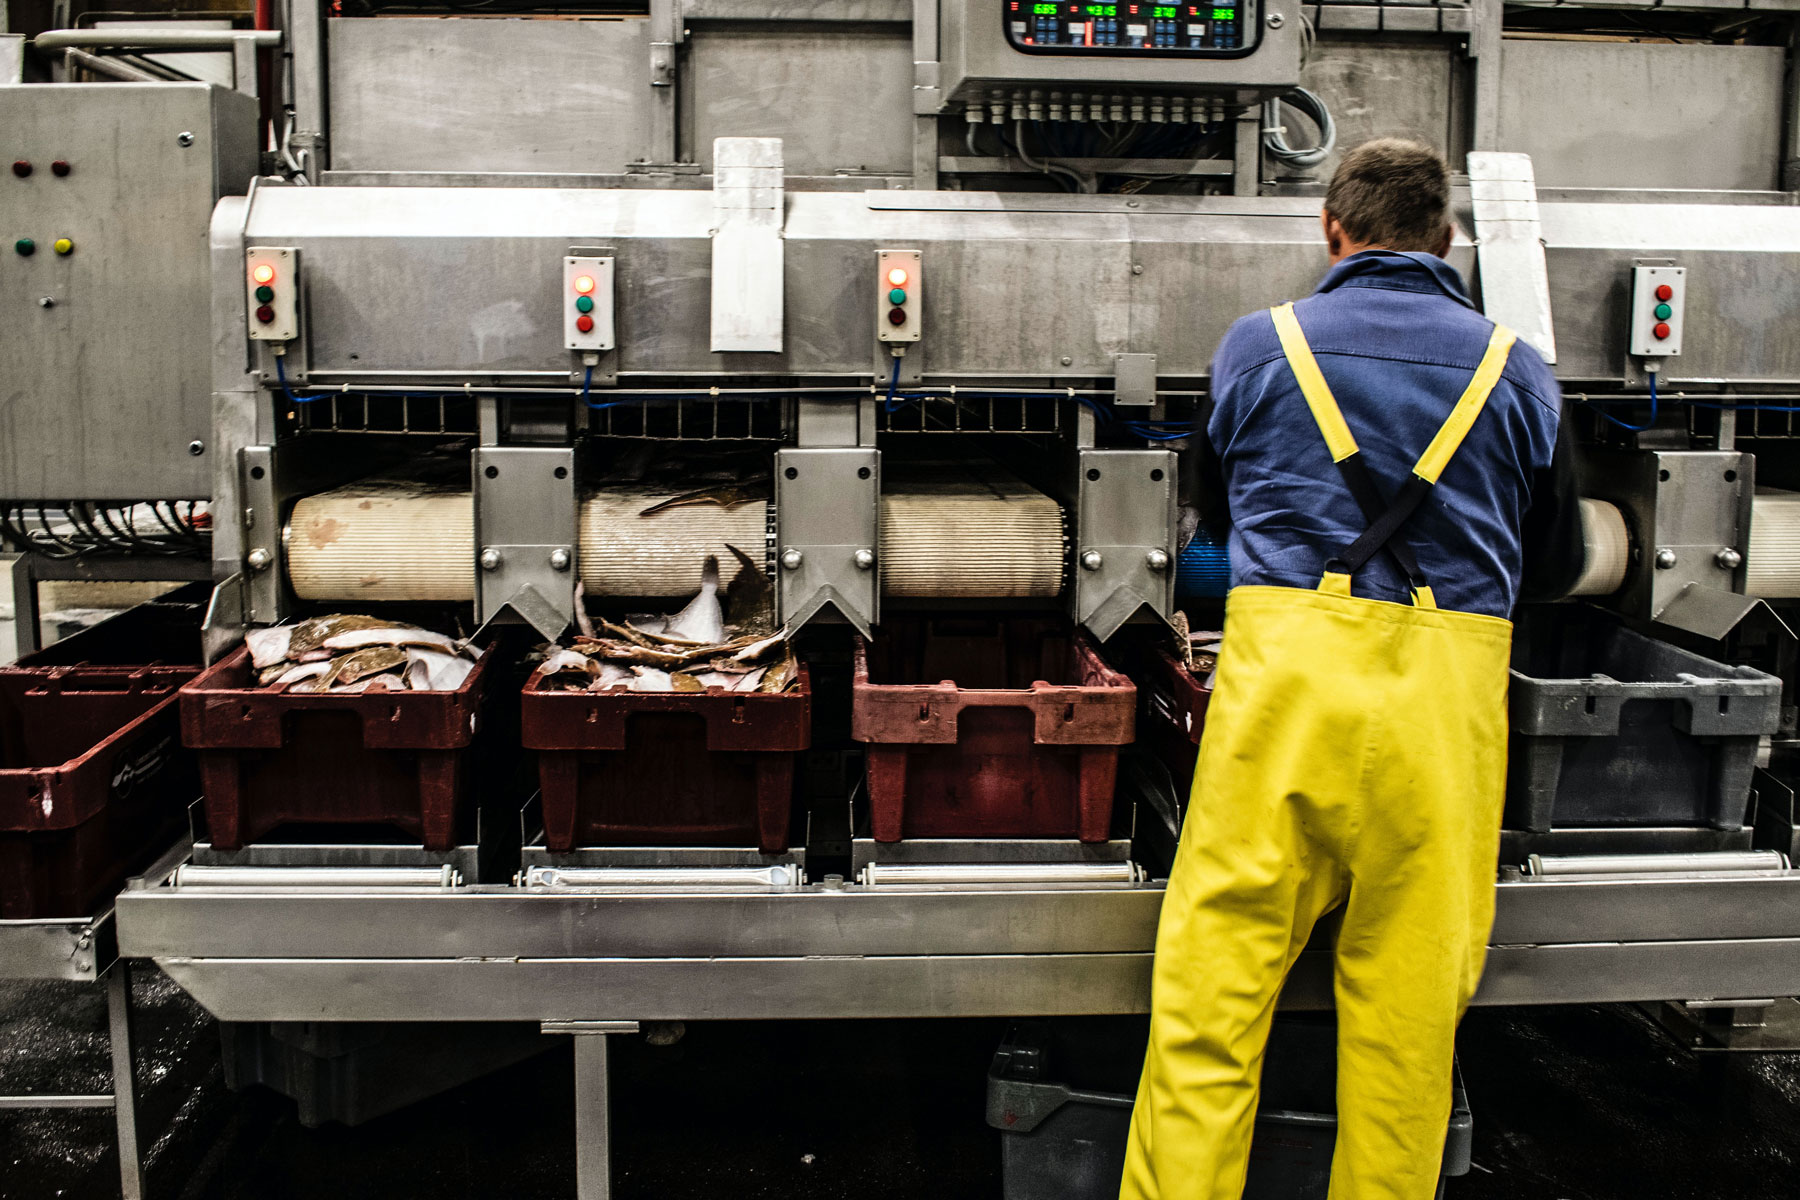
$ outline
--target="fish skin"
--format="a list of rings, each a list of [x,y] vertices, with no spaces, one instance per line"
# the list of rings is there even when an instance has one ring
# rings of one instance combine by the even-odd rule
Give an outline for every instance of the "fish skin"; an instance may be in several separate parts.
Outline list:
[[[292,665],[283,673],[271,681],[273,686],[281,686],[293,684],[306,679],[322,677],[330,670],[332,664],[328,661]]]
[[[301,654],[322,647],[327,638],[339,633],[362,629],[403,627],[399,623],[364,615],[338,613],[307,619],[293,626],[288,648],[288,656],[298,661]]]
[[[257,671],[257,685],[266,687],[271,685],[281,676],[293,668],[293,664],[284,659],[269,667]]]
[[[726,621],[743,632],[764,635],[774,632],[773,587],[763,566],[737,547],[727,543],[726,547],[741,565],[726,589],[725,609]]]
[[[247,630],[244,639],[250,651],[251,662],[254,668],[262,670],[276,666],[289,657],[290,640],[294,629],[291,625]]]
[[[423,646],[454,654],[457,648],[457,641],[447,636],[416,627],[391,628],[376,628],[347,631],[330,636],[323,643],[324,648],[338,652],[379,645],[400,646]]]
[[[573,608],[579,632],[584,635],[590,637],[595,636],[595,629],[586,609],[585,600],[585,589],[584,582],[578,579],[574,586],[573,597]]]
[[[366,677],[402,666],[407,662],[406,651],[396,646],[372,646],[358,649],[333,660],[328,671],[320,677],[324,687],[333,688],[353,683]]]
[[[785,691],[798,680],[798,663],[791,653],[778,662],[771,665],[756,687],[757,691],[766,693],[777,694]]]
[[[725,640],[723,610],[718,597],[720,577],[718,557],[708,554],[703,563],[702,588],[683,610],[669,620],[665,633],[701,644],[717,644]]]
[[[671,692],[698,693],[705,691],[705,687],[694,675],[676,672],[670,675]]]
[[[732,655],[730,660],[734,663],[750,663],[788,639],[788,632],[785,627],[769,637],[750,642]]]
[[[717,505],[731,511],[745,504],[760,500],[766,503],[768,499],[767,476],[762,476],[736,484],[703,488],[682,493],[641,510],[638,515],[645,518],[674,508],[707,504]]]

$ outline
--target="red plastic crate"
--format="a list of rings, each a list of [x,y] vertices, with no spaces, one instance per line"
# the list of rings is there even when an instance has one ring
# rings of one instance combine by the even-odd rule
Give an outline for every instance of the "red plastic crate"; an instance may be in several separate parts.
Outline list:
[[[797,754],[810,746],[811,676],[802,664],[795,687],[781,694],[735,693],[716,689],[698,693],[566,692],[542,690],[537,676],[528,683],[521,700],[522,744],[538,752],[542,809],[548,850],[562,852],[586,845],[756,845],[766,855],[788,850]]]
[[[1142,661],[1143,687],[1147,717],[1144,740],[1169,768],[1178,788],[1185,792],[1193,779],[1206,713],[1212,693],[1201,678],[1188,671],[1173,654],[1157,646]]]
[[[82,666],[12,670],[0,675],[0,920],[88,916],[129,877],[174,841],[185,827],[185,813],[198,788],[191,757],[181,747],[176,689],[197,672],[194,668]]]
[[[482,695],[495,652],[486,650],[456,691],[387,691],[356,693],[295,693],[256,687],[246,648],[241,646],[180,690],[182,741],[198,753],[205,809],[213,846],[234,851],[285,824],[368,824],[393,826],[421,840],[427,850],[446,851],[457,845],[467,793],[469,748],[480,727]]]
[[[868,744],[868,785],[874,838],[881,842],[930,837],[1076,837],[1089,843],[1106,841],[1112,818],[1119,746],[1133,741],[1136,691],[1131,681],[1108,665],[1085,635],[1062,622],[1035,618],[937,619],[892,622],[872,642],[856,639],[852,718],[853,737]]]

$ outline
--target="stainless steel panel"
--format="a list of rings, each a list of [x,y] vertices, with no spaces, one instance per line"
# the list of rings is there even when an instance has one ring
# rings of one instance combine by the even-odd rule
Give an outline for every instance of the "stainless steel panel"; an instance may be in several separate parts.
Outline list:
[[[93,981],[116,956],[112,914],[110,910],[95,919],[0,920],[0,979]]]
[[[649,23],[641,19],[580,21],[393,19],[337,19],[327,22],[330,39],[331,166],[339,170],[426,170],[616,172],[649,156],[651,105]]]
[[[1329,181],[1344,153],[1363,142],[1380,137],[1402,137],[1424,142],[1454,158],[1464,116],[1454,105],[1456,73],[1462,69],[1462,54],[1445,42],[1402,43],[1330,37],[1317,42],[1301,74],[1301,84],[1324,98],[1337,126],[1337,148],[1319,167],[1299,168],[1277,163],[1272,175]],[[1293,145],[1312,144],[1313,127],[1291,109],[1284,109],[1284,119],[1294,127],[1287,139]]]
[[[912,167],[912,108],[913,58],[910,32],[897,27],[797,30],[780,26],[737,26],[695,29],[687,43],[687,59],[680,76],[682,123],[681,158],[711,166],[715,137],[781,137],[785,167],[789,175],[830,175],[838,172],[909,174]]]
[[[206,498],[211,492],[211,459],[189,453],[190,443],[211,444],[208,224],[218,196],[242,191],[256,168],[256,101],[210,85],[108,83],[0,87],[0,128],[7,131],[10,156],[34,163],[29,177],[0,176],[0,212],[6,216],[7,267],[0,274],[0,468],[0,498]],[[37,251],[28,257],[13,252],[12,241],[33,238]],[[75,244],[69,256],[55,254],[52,243],[65,236]],[[49,165],[60,158],[72,166],[67,177],[54,176]]]
[[[1763,189],[1779,186],[1785,53],[1781,47],[1600,43],[1508,39],[1503,44],[1498,146],[1492,148],[1530,153],[1543,186],[1574,186]]]
[[[1532,163],[1527,155],[1479,150],[1466,156],[1480,268],[1483,311],[1488,317],[1513,329],[1520,339],[1537,349],[1547,362],[1555,364],[1556,354],[1544,247]]]

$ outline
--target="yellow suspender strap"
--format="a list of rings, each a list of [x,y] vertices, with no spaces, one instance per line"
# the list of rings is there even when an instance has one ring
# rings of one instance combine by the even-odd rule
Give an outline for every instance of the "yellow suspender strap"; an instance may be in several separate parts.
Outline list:
[[[1323,436],[1334,462],[1341,462],[1358,452],[1357,444],[1309,347],[1290,302],[1272,309],[1274,324],[1287,360]]]
[[[1502,374],[1515,340],[1513,331],[1496,324],[1486,351],[1474,374],[1454,409],[1414,467],[1414,474],[1432,484],[1436,483],[1479,415]]]

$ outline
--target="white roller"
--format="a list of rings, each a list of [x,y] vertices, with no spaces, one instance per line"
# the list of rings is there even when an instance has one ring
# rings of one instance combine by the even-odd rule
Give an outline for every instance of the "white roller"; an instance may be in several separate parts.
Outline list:
[[[643,517],[643,511],[671,498],[671,493],[634,490],[599,491],[582,505],[579,519],[580,573],[589,596],[657,597],[690,595],[700,589],[704,557],[718,555],[724,580],[734,579],[738,568],[727,543],[761,563],[766,555],[767,502],[754,500],[730,509],[713,503],[683,505]]]
[[[1570,594],[1574,596],[1605,596],[1617,591],[1623,584],[1629,563],[1630,543],[1628,531],[1620,510],[1610,503],[1584,498],[1580,500],[1580,512],[1586,553],[1583,571]]]
[[[1751,535],[1747,560],[1747,594],[1766,599],[1800,598],[1800,493],[1780,491],[1758,492],[1753,502]]]
[[[472,601],[474,592],[473,511],[469,491],[429,485],[382,481],[364,481],[300,500],[292,510],[285,536],[288,576],[295,593],[302,599],[337,603],[415,601]]]
[[[970,597],[1054,597],[1060,593],[1066,555],[1061,507],[1052,499],[1010,476],[989,469],[978,474],[958,468],[935,470],[893,481],[894,492],[882,496],[880,561],[884,594],[897,597],[949,598]]]

